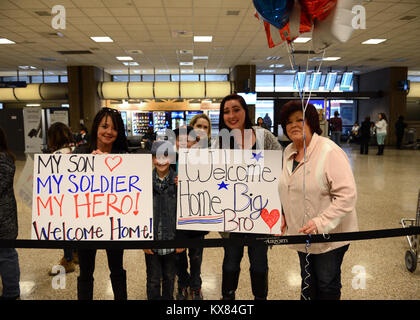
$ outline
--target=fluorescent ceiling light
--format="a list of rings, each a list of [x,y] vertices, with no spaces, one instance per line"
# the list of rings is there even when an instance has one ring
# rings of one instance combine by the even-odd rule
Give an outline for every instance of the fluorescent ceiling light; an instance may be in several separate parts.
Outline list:
[[[208,56],[193,56],[193,60],[207,60],[208,58]]]
[[[259,70],[259,72],[268,73],[273,73],[274,71],[275,70],[267,69],[262,69],[264,70]]]
[[[215,73],[218,71],[215,69],[206,69],[205,72],[208,73]]]
[[[193,64],[193,62],[180,62],[179,64],[182,66],[192,66]]]
[[[297,38],[292,42],[297,43],[306,43],[310,41],[312,39],[309,37],[299,37]]]
[[[361,43],[364,44],[378,44],[386,41],[388,39],[371,39],[367,40]]]
[[[294,70],[285,70],[284,73],[295,73],[298,71]]]
[[[192,70],[188,69],[181,69],[181,73],[193,73],[193,70],[191,69]]]
[[[129,61],[133,60],[133,58],[129,56],[120,56],[115,58],[118,60],[123,61]]]
[[[212,42],[212,36],[194,36],[194,42]]]
[[[98,42],[113,42],[113,41],[110,37],[106,36],[93,36],[95,37],[90,37],[93,41]]]
[[[138,66],[140,65],[136,62],[124,62],[122,63],[126,66]]]
[[[26,104],[27,107],[35,107],[40,106],[40,104]]]
[[[15,42],[10,40],[6,38],[0,38],[0,44],[15,44]]]
[[[29,70],[29,69],[33,70],[38,69],[36,67],[32,66],[19,66],[20,69],[25,70]]]
[[[272,64],[268,67],[273,68],[280,68],[284,67],[284,64]]]

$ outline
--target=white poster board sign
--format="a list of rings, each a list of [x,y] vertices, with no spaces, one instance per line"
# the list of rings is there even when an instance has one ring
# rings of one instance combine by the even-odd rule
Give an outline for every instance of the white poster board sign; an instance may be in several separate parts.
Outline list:
[[[178,194],[177,229],[186,230],[192,230],[270,234],[281,234],[281,204],[278,192],[278,184],[281,171],[282,151],[197,149],[181,149],[179,154],[178,175]]]
[[[153,240],[153,204],[152,181],[152,166],[151,155],[147,154],[113,154],[103,155],[81,154],[36,154],[34,158],[33,181],[32,230],[32,240]]]

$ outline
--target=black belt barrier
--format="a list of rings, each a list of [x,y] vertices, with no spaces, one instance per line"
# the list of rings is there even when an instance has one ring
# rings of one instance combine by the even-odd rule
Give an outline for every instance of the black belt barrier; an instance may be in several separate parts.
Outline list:
[[[197,239],[188,239],[157,241],[139,240],[110,240],[112,241],[96,240],[66,241],[54,240],[25,240],[21,239],[13,240],[0,240],[0,248],[22,248],[45,249],[75,248],[82,249],[148,249],[171,248],[219,247],[230,246],[248,246],[279,245],[306,244],[309,240],[310,244],[317,243],[364,240],[405,236],[416,235],[420,235],[420,227],[414,226],[413,227],[352,232],[341,233],[323,234],[304,235],[255,237],[250,234],[244,235],[243,237],[223,238]]]

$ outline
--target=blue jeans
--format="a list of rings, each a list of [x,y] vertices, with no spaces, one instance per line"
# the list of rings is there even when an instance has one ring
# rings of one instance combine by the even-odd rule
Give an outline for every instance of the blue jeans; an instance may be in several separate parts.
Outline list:
[[[165,255],[159,255],[156,253],[154,254],[145,254],[146,267],[147,277],[147,296],[148,300],[173,300],[173,295],[176,272],[176,259],[177,261],[176,253],[172,253]],[[162,287],[161,284],[161,277],[162,279]]]
[[[349,245],[347,245],[322,254],[311,254],[308,256],[309,266],[305,267],[307,263],[306,258],[306,253],[302,252],[298,252],[300,262],[302,282],[301,300],[303,295],[311,300],[339,300],[341,295],[341,266],[345,252],[348,250]],[[307,275],[306,269],[310,275],[306,282],[310,285],[306,289],[305,279]]]
[[[16,298],[20,296],[20,289],[19,285],[20,275],[20,270],[18,256],[16,249],[12,248],[0,248],[0,275],[2,279],[3,291],[2,298]]]
[[[190,273],[188,273],[188,262],[186,250],[178,254],[177,255],[177,264],[178,286],[180,288],[185,288],[189,286],[192,290],[197,290],[201,288],[202,281],[201,276],[201,269],[203,253],[203,247],[199,248],[188,248],[188,254],[190,265]],[[195,239],[204,239],[204,235],[203,237],[197,238]]]
[[[378,133],[376,134],[377,140],[377,144],[380,145],[384,145],[386,136],[386,133]]]
[[[341,131],[332,131],[331,134],[331,139],[339,146],[341,146]]]
[[[268,267],[267,256],[268,246],[248,246],[248,253],[250,264],[250,270],[254,272],[260,273],[264,273],[268,271]],[[225,246],[224,250],[223,271],[231,272],[235,272],[240,271],[240,267],[241,261],[243,256],[244,246]],[[259,235],[249,235],[245,234],[231,233],[229,238],[248,237],[255,237]]]

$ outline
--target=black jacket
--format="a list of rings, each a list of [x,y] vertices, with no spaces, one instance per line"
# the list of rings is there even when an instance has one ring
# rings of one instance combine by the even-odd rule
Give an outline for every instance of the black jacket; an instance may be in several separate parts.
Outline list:
[[[0,239],[4,240],[5,239],[12,240],[17,238],[18,232],[17,208],[13,185],[15,170],[15,165],[13,160],[9,154],[0,151]]]

